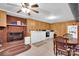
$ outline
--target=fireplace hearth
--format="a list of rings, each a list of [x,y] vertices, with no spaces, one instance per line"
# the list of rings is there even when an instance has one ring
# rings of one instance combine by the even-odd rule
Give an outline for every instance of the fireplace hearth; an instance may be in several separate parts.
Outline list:
[[[8,35],[8,41],[7,39],[8,42],[20,40],[23,40],[24,38],[23,32],[9,32]]]

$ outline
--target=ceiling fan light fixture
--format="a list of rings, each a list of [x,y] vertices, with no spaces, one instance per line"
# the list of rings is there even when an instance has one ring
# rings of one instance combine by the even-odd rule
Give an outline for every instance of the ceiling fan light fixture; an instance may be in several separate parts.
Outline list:
[[[25,13],[27,9],[25,8],[20,9]]]
[[[31,13],[29,12],[32,10],[28,9],[26,11],[27,13]]]
[[[28,14],[29,16],[31,13],[32,12],[38,13],[40,12],[36,9],[38,6],[38,5],[34,3],[21,3],[20,6],[21,4],[21,9],[17,11],[17,13],[21,12],[21,11]]]
[[[26,8],[22,8],[22,10],[25,14],[27,12],[28,14],[31,10]]]

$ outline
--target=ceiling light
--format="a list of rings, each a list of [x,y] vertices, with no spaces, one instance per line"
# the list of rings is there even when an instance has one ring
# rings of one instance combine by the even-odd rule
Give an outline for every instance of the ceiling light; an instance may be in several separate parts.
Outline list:
[[[58,17],[55,16],[49,16],[48,19],[54,19]]]

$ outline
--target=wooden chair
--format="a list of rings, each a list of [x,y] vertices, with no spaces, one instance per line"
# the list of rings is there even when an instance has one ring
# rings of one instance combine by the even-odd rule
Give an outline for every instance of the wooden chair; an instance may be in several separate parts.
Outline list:
[[[75,46],[74,52],[74,56],[79,56],[79,44]]]
[[[68,48],[67,41],[69,39],[64,38],[60,36],[58,37],[56,37],[54,41],[55,47],[55,53],[56,57],[59,53],[59,55],[64,55],[68,56],[71,55],[70,52],[70,48]]]
[[[53,45],[53,50],[55,55],[56,54],[56,50],[55,39],[57,36],[57,35],[58,34],[54,33]]]
[[[2,41],[3,43],[1,36],[0,38],[0,49],[2,46]]]

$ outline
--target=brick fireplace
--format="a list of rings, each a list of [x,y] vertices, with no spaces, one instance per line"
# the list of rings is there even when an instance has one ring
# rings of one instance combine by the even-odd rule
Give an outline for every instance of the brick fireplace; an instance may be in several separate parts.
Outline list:
[[[8,35],[8,40],[6,41],[10,42],[14,41],[23,40],[24,38],[24,32],[9,32]]]
[[[25,24],[26,24],[26,20],[24,19],[12,16],[9,16],[8,14],[7,19],[7,26],[5,28],[1,28],[0,32],[1,36],[0,34],[2,42],[2,48],[0,49],[6,49],[2,52],[1,53],[0,55],[7,55],[5,56],[10,55],[8,56],[12,55],[10,56],[15,55],[22,52],[27,50],[30,49],[31,46],[29,45],[28,44],[26,48],[26,45],[24,43],[24,37],[28,36],[27,35],[27,27],[26,26],[18,25],[14,25],[10,24],[10,23],[18,21],[18,20]]]

